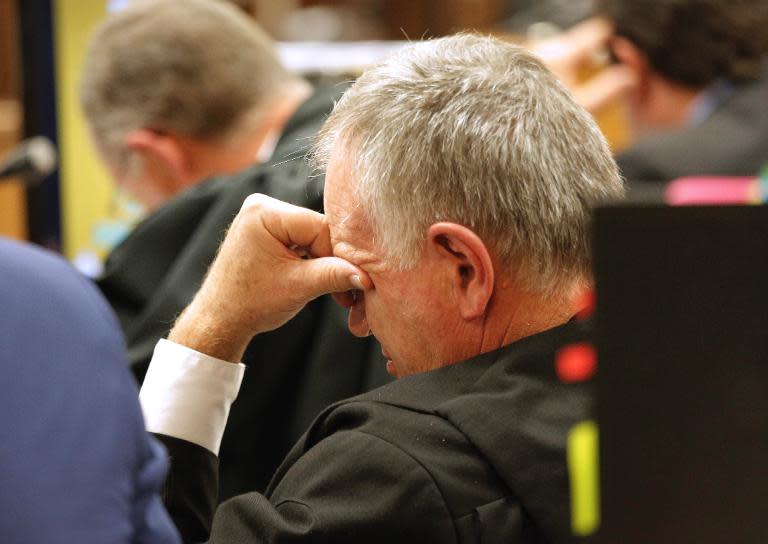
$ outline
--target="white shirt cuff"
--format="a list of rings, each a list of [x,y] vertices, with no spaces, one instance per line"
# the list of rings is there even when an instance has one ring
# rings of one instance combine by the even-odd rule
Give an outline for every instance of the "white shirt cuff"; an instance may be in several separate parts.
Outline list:
[[[240,363],[235,364],[212,357],[162,338],[156,346],[139,397],[144,415],[146,427],[149,432],[175,437],[201,446],[218,455],[220,445],[230,408],[238,393],[246,366]]]

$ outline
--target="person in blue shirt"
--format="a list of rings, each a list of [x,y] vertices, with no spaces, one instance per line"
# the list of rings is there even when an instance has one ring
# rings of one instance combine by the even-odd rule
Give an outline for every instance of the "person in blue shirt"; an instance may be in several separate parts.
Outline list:
[[[0,356],[3,389],[0,402],[0,534],[4,543],[31,542],[60,543],[176,543],[180,539],[161,502],[159,492],[166,476],[167,460],[161,446],[145,432],[136,389],[125,360],[123,340],[113,314],[94,287],[62,259],[38,248],[0,238],[0,308],[4,314],[0,323]]]

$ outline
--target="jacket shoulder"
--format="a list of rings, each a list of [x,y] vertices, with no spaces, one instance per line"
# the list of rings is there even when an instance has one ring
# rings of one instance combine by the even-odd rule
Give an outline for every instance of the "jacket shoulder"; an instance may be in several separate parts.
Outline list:
[[[385,479],[397,480],[403,467],[408,466],[411,473],[420,475],[421,485],[436,488],[448,516],[459,532],[470,530],[464,525],[476,522],[477,509],[496,503],[500,506],[504,504],[505,520],[520,520],[519,506],[510,489],[506,487],[483,456],[457,427],[439,414],[387,401],[373,400],[362,396],[352,400],[338,403],[320,416],[290,454],[278,472],[271,488],[278,491],[285,475],[296,471],[298,466],[327,466],[318,456],[337,443],[356,453],[350,459],[351,464],[364,463],[366,472],[389,474]],[[366,444],[377,444],[378,453],[363,450]]]
[[[768,97],[768,74],[760,80],[740,86],[728,100],[708,118],[699,124],[688,126],[678,130],[651,135],[641,139],[635,145],[617,155],[617,162],[625,178],[630,182],[669,181],[679,177],[702,175],[724,175],[751,176],[757,173],[768,155],[768,111],[764,106]]]

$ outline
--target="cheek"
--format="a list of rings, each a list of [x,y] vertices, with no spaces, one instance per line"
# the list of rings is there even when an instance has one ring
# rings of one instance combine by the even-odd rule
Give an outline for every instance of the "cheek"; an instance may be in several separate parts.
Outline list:
[[[403,338],[403,323],[405,318],[401,313],[400,304],[403,298],[401,293],[389,290],[384,286],[377,285],[375,289],[365,293],[364,309],[367,326],[383,345],[392,342],[401,342]]]
[[[380,292],[366,300],[366,312],[369,324],[375,335],[379,330],[383,340],[389,340],[413,349],[417,348],[425,329],[427,329],[432,318],[432,309],[429,302],[418,295],[413,289],[407,289],[388,290]]]
[[[413,271],[396,272],[390,271],[384,274],[370,273],[375,288],[365,295],[365,310],[368,324],[375,335],[383,342],[394,342],[403,348],[411,350],[419,349],[419,345],[432,326],[439,313],[433,291],[434,287],[429,281],[424,281],[424,275]]]

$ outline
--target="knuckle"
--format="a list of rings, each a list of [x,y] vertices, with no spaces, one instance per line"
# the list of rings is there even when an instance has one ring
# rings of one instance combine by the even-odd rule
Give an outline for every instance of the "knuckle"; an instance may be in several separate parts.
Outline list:
[[[339,288],[340,280],[333,266],[330,266],[326,263],[322,263],[316,262],[314,273],[313,272],[314,279],[310,281],[310,290],[315,291],[317,296],[321,293],[334,292],[343,290]]]
[[[342,291],[348,288],[342,276],[335,267],[329,266],[326,273],[327,275],[327,285],[330,291],[334,292]]]
[[[269,199],[266,195],[259,193],[253,193],[247,197],[244,201],[241,209],[250,213],[253,212],[258,212],[264,209],[267,205]]]
[[[260,193],[255,193],[250,195],[245,199],[240,212],[235,219],[236,222],[242,223],[245,228],[248,229],[255,227],[262,223],[263,218],[267,216],[272,208],[271,203],[272,199]]]

